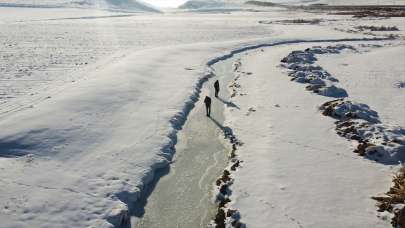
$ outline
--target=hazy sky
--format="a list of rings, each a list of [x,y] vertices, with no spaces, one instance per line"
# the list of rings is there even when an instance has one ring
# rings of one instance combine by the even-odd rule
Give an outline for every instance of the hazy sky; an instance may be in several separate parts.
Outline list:
[[[160,7],[176,7],[182,4],[188,0],[143,0],[143,1],[155,6]]]

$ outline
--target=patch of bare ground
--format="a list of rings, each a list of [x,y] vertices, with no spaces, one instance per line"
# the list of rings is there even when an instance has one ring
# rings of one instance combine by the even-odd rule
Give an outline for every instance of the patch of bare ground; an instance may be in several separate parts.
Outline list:
[[[348,29],[338,28],[334,28],[334,30],[342,32],[350,33],[354,34],[352,33],[367,35],[377,37],[385,36],[388,39],[400,39],[404,37],[397,33],[396,32],[400,31],[398,27],[394,26],[369,26],[365,25],[363,26],[356,26],[352,28]]]
[[[279,20],[271,21],[267,21],[263,20],[258,22],[261,24],[301,24],[305,25],[309,24],[316,25],[314,24],[319,24],[324,20],[318,19],[288,19],[286,20]]]
[[[372,31],[399,31],[398,27],[394,26],[356,26],[355,28],[361,31],[369,30]]]
[[[351,15],[358,18],[363,17],[405,17],[405,5],[332,5],[316,4],[306,6],[301,6],[297,7],[305,10],[314,11],[327,11],[332,14],[341,15]]]
[[[370,17],[405,17],[405,10],[403,9],[382,9],[378,10],[365,10],[353,11],[349,11],[335,12],[335,14],[340,15],[352,15],[352,16],[357,18]]]
[[[378,212],[388,212],[394,215],[391,221],[392,226],[398,228],[405,228],[405,168],[403,165],[397,173],[393,178],[393,185],[388,192],[381,196],[375,196],[371,199],[377,200]]]

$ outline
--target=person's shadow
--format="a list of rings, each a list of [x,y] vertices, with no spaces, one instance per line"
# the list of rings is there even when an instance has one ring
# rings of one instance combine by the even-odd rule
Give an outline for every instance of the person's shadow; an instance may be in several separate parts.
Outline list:
[[[215,125],[223,131],[225,137],[227,137],[231,135],[233,135],[233,131],[230,127],[224,126],[215,119],[210,116],[207,118],[210,118],[215,124]]]
[[[218,95],[217,99],[229,107],[236,108],[240,110],[240,107],[238,106],[234,103],[230,101],[226,101],[220,97]]]

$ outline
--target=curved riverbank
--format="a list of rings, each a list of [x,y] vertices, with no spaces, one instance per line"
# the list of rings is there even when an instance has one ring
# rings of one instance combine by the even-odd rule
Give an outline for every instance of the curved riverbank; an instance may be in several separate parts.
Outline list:
[[[214,198],[212,190],[212,186],[216,179],[221,173],[226,166],[228,161],[228,148],[224,144],[222,130],[218,125],[222,125],[224,121],[224,105],[229,96],[226,88],[230,77],[226,74],[229,69],[214,65],[215,76],[203,85],[200,101],[207,95],[213,99],[211,118],[205,117],[205,105],[199,101],[191,112],[182,130],[178,132],[178,141],[175,147],[176,151],[172,164],[169,169],[161,170],[157,176],[158,182],[152,185],[148,191],[148,198],[144,201],[146,205],[143,212],[138,211],[137,216],[142,216],[142,218],[132,220],[140,228],[167,227],[206,227],[209,222],[214,218],[216,211],[216,206],[212,199]],[[214,80],[219,80],[221,87],[220,97],[218,99],[214,97],[213,84]]]

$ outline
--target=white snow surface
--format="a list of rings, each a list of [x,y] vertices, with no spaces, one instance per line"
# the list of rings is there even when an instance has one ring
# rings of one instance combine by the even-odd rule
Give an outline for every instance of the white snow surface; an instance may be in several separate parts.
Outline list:
[[[233,177],[235,181],[232,187],[232,207],[238,209],[242,217],[242,222],[252,227],[288,227],[389,227],[389,223],[379,219],[376,215],[375,202],[369,197],[388,188],[390,184],[391,167],[371,162],[352,153],[352,144],[334,132],[334,120],[319,113],[316,107],[331,99],[306,92],[302,84],[292,82],[278,67],[280,60],[295,50],[302,50],[312,46],[306,44],[265,48],[263,51],[253,51],[241,57],[242,68],[235,74],[240,76],[237,82],[240,86],[240,95],[231,99],[241,110],[229,109],[226,114],[228,126],[232,127],[236,135],[244,144],[238,150],[239,157],[243,161],[242,166]]]
[[[232,202],[230,207],[239,210],[241,217],[241,222],[253,227],[296,227],[390,227],[389,221],[391,215],[376,213],[375,202],[370,197],[387,191],[390,185],[390,178],[395,169],[391,164],[403,163],[404,118],[403,67],[401,63],[404,43],[400,41],[339,43],[345,45],[353,45],[356,50],[333,53],[324,52],[322,48],[315,47],[335,46],[329,43],[305,44],[270,47],[252,51],[240,56],[240,69],[235,74],[238,91],[232,100],[241,110],[229,108],[226,113],[227,124],[244,144],[238,149],[239,159],[243,161],[240,169],[232,176],[235,180],[232,186]],[[358,113],[358,117],[376,123],[359,130],[361,134],[377,145],[382,141],[396,138],[402,140],[402,147],[378,146],[384,156],[368,160],[353,153],[356,144],[336,134],[335,127],[335,119],[323,116],[317,107],[335,98],[307,91],[305,87],[309,85],[327,85],[331,79],[333,84],[347,91],[347,99],[353,102],[349,112]],[[339,22],[331,27],[348,29],[358,24],[395,25],[402,28],[404,19],[389,19],[378,21],[372,20]],[[281,61],[292,53],[296,53],[286,60],[297,71],[288,73],[280,67]],[[302,53],[306,49],[318,55],[312,56]],[[372,35],[388,35],[387,31]],[[336,110],[343,113],[348,110]],[[292,77],[297,83],[291,82]],[[398,35],[404,35],[402,30]]]
[[[391,47],[385,47],[371,48],[369,51],[358,54],[354,53],[347,53],[340,55],[329,55],[321,57],[318,63],[323,66],[326,70],[339,79],[339,84],[346,89],[352,99],[362,103],[367,104],[377,110],[382,122],[394,126],[401,126],[405,127],[405,119],[402,112],[405,111],[404,95],[404,89],[399,85],[405,81],[405,65],[401,63],[405,56],[405,47],[402,45],[396,45]]]
[[[114,17],[88,18],[88,11],[78,10],[74,19],[57,9],[51,13],[52,9],[34,9],[30,11],[11,8],[12,12],[1,17],[6,23],[0,24],[6,52],[3,63],[2,98],[0,124],[0,175],[1,191],[0,219],[3,227],[109,227],[120,224],[128,218],[127,204],[136,202],[143,187],[152,179],[155,169],[168,164],[176,141],[176,131],[180,128],[197,97],[199,87],[207,75],[206,64],[224,53],[236,48],[254,44],[297,39],[296,35],[283,33],[282,26],[264,27],[256,22],[272,14],[258,14],[236,13],[232,15],[153,15],[118,18]],[[348,35],[324,27],[314,27],[311,32],[299,26],[293,26],[302,39],[312,39],[312,31],[318,31],[327,39],[336,38],[361,37],[356,35]],[[25,17],[12,16],[17,12],[35,16],[35,21]]]
[[[205,78],[210,76],[206,66],[227,57],[232,50],[243,50],[247,46],[285,42],[297,43],[307,40],[323,40],[367,37],[362,34],[351,34],[333,30],[333,26],[313,25],[262,25],[257,21],[291,17],[281,12],[216,14],[125,15],[99,11],[70,9],[66,11],[59,9],[0,8],[1,81],[0,89],[0,220],[3,227],[106,227],[118,226],[128,217],[127,204],[136,202],[143,188],[153,177],[155,169],[167,165],[172,155],[177,133],[198,97],[199,89]],[[240,83],[249,95],[235,98],[234,102],[240,104],[241,111],[227,113],[229,123],[245,144],[240,151],[244,164],[235,178],[234,206],[240,209],[242,220],[252,227],[289,227],[293,226],[314,227],[386,227],[387,223],[376,218],[374,203],[368,196],[387,190],[391,168],[359,158],[350,152],[352,146],[333,132],[333,119],[320,116],[316,107],[328,98],[307,93],[300,84],[291,82],[277,67],[282,59],[292,50],[301,49],[300,45],[267,48],[264,53],[246,57],[246,70],[254,73],[248,77],[257,79]],[[307,17],[306,13],[296,13],[296,17]],[[247,113],[251,107],[258,111]],[[329,18],[334,16],[320,15]]]

